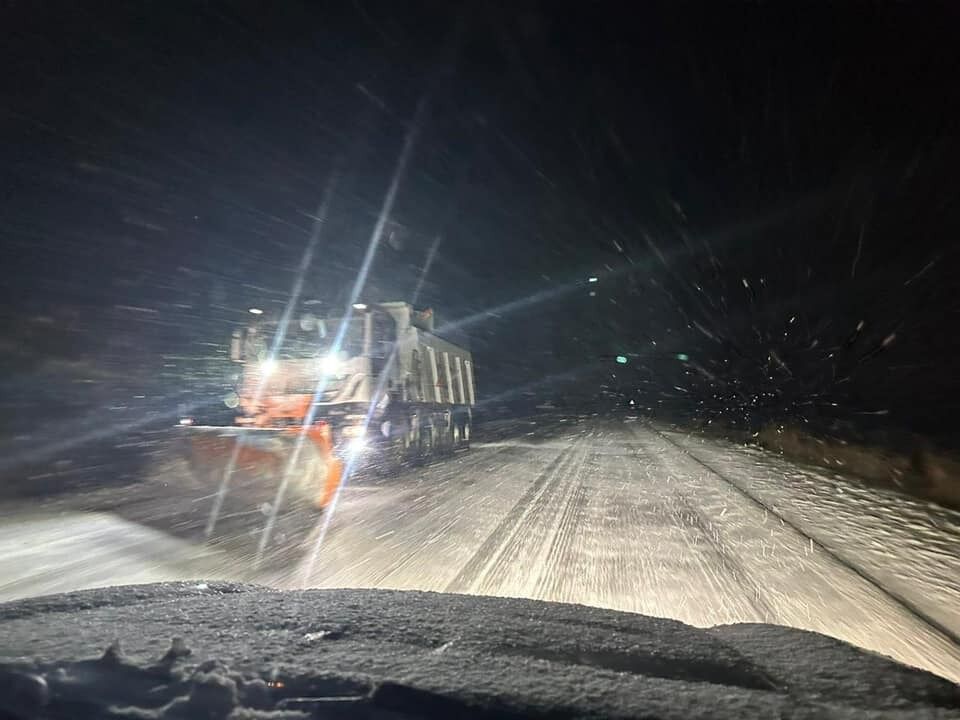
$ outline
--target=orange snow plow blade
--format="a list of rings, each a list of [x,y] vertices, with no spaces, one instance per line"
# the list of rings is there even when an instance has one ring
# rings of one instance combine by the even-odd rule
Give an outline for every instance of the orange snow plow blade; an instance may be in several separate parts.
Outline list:
[[[326,509],[332,501],[342,481],[343,469],[343,462],[338,458],[331,458],[327,465],[326,478],[319,496],[317,505],[319,509]]]
[[[333,454],[332,434],[329,425],[324,423],[312,426],[306,431],[306,436],[315,447],[324,464],[324,468],[318,480],[319,491],[316,502],[318,509],[325,509],[332,501],[335,494],[341,483],[343,471],[343,462]]]
[[[265,488],[280,482],[288,474],[286,492],[291,492],[299,500],[310,500],[317,509],[323,509],[329,504],[340,483],[343,467],[342,461],[334,456],[329,430],[325,427],[311,428],[299,439],[301,429],[227,428],[191,427],[192,459],[196,469],[208,475],[222,470],[225,476],[229,471],[240,482],[234,482],[234,477],[226,480],[231,486],[246,487],[245,475]]]
[[[183,428],[185,470],[186,480],[192,486],[196,513],[204,515],[193,522],[202,522],[208,540],[245,538],[265,542],[269,547],[297,545],[317,524],[317,512],[330,504],[342,480],[343,463],[335,457],[329,427],[319,424],[303,432],[301,428],[213,427],[198,426]]]

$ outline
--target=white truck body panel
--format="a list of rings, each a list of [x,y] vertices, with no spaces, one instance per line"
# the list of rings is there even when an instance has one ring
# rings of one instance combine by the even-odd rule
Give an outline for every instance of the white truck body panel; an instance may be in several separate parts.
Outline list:
[[[437,336],[415,323],[413,307],[406,303],[381,303],[382,308],[391,314],[397,325],[397,353],[391,373],[391,380],[394,385],[403,388],[405,399],[409,402],[421,402],[471,406],[475,405],[476,391],[473,375],[472,355],[469,351]]]

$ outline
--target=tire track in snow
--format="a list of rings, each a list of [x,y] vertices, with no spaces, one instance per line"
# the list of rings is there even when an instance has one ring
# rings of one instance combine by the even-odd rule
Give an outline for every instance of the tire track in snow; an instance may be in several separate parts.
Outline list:
[[[423,571],[424,549],[443,539],[460,524],[470,520],[462,518],[459,508],[463,503],[484,503],[489,493],[501,492],[500,481],[489,484],[476,483],[473,478],[490,476],[491,466],[507,467],[518,460],[515,447],[504,446],[496,448],[480,448],[449,462],[432,464],[406,471],[398,478],[372,479],[346,488],[335,519],[307,583],[312,586],[408,587],[410,577],[416,577],[419,589],[442,590],[443,584],[433,584],[435,579]],[[299,587],[304,583],[302,565],[280,583],[285,587]],[[316,543],[321,529],[317,526],[310,541]]]
[[[772,622],[777,618],[777,614],[772,606],[766,599],[760,587],[753,579],[739,559],[732,553],[723,540],[719,530],[702,511],[697,508],[683,495],[676,494],[677,510],[687,514],[684,519],[678,519],[679,523],[696,529],[701,537],[705,540],[716,560],[716,566],[722,570],[725,577],[731,578],[741,588],[748,603],[768,622]]]
[[[739,558],[721,538],[719,528],[708,520],[706,515],[694,505],[684,492],[686,484],[664,456],[650,445],[653,436],[639,433],[635,427],[628,432],[633,440],[625,445],[643,458],[647,464],[659,469],[656,475],[664,477],[659,491],[654,494],[660,501],[647,507],[654,513],[636,521],[638,526],[649,525],[654,518],[659,526],[675,531],[674,542],[682,543],[682,550],[677,554],[677,548],[666,556],[667,563],[681,564],[679,576],[692,579],[699,575],[699,582],[711,589],[711,596],[727,599],[762,622],[780,622],[779,617]],[[668,572],[662,563],[648,568],[648,579],[652,581]],[[640,486],[649,504],[650,498],[648,482]]]
[[[573,489],[582,475],[588,451],[584,448],[594,433],[590,432],[587,436],[579,438],[562,470],[555,476],[554,481],[538,498],[528,514],[520,520],[509,544],[505,546],[492,563],[487,573],[476,589],[486,594],[500,594],[532,597],[540,576],[546,569],[545,565],[550,548],[555,539],[563,530],[564,508]]]
[[[564,567],[564,563],[572,557],[571,549],[578,532],[585,532],[584,513],[587,501],[587,487],[577,483],[569,495],[563,509],[557,533],[550,544],[545,560],[540,569],[535,591],[530,597],[548,599],[559,596],[564,579],[558,571]]]
[[[480,582],[494,576],[504,557],[510,555],[511,548],[518,543],[518,537],[524,528],[527,518],[540,510],[550,496],[548,492],[563,475],[574,459],[574,452],[579,442],[575,441],[570,447],[560,452],[521,496],[506,515],[494,529],[453,580],[445,587],[445,592],[458,593],[468,593],[473,591]]]

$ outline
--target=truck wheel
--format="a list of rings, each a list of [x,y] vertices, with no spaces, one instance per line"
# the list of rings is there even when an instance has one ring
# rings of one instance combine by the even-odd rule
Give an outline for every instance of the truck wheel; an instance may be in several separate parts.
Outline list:
[[[428,421],[421,424],[419,432],[419,440],[417,456],[417,462],[422,465],[428,463],[434,454],[434,430],[432,422]]]
[[[456,418],[451,416],[448,425],[443,433],[443,441],[441,449],[441,455],[446,456],[453,455],[457,446],[457,427]]]
[[[403,463],[407,454],[407,445],[410,434],[410,420],[395,412],[381,424],[374,470],[377,475],[384,477],[395,477],[401,472]]]

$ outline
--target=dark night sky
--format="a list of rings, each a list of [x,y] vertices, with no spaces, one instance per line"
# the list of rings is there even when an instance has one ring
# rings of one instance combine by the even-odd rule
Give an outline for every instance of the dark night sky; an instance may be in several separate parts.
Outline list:
[[[163,357],[208,354],[251,305],[281,306],[331,180],[336,177],[308,286],[310,294],[341,303],[360,265],[405,140],[413,146],[371,273],[367,298],[410,298],[432,244],[438,248],[420,298],[448,322],[468,317],[483,390],[507,394],[550,377],[573,378],[581,392],[593,393],[603,381],[639,389],[643,404],[737,421],[775,418],[902,428],[951,439],[960,401],[957,274],[960,56],[952,3],[843,4],[789,3],[622,4],[340,2],[336,3],[2,3],[3,61],[0,309],[11,347],[27,359],[6,375],[6,391],[38,377],[52,356],[106,366],[131,387]],[[609,354],[634,356],[613,381]],[[593,298],[584,279],[600,275]]]

